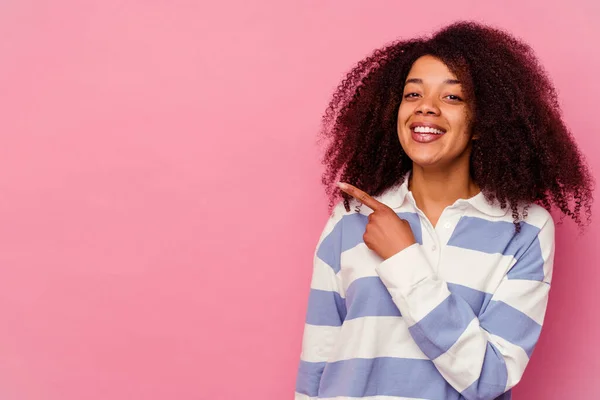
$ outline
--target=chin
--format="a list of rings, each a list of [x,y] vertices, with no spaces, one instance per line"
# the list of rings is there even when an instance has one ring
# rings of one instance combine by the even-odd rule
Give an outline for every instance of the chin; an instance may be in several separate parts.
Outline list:
[[[428,169],[442,166],[443,164],[440,160],[431,158],[411,158],[411,161],[412,159],[414,165],[424,169]]]
[[[412,161],[416,165],[423,168],[437,166],[443,163],[443,161],[440,156],[439,152],[423,151],[415,151],[416,149],[409,148],[405,150],[408,156]]]

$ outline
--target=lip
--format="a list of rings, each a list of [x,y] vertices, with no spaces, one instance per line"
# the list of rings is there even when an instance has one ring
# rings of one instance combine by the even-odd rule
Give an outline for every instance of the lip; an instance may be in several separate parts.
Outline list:
[[[414,128],[417,127],[428,127],[439,130],[445,133],[446,133],[446,129],[445,129],[438,125],[432,123],[426,122],[414,122],[409,125],[409,127],[414,134]]]
[[[415,131],[411,129],[411,135],[413,140],[418,143],[430,143],[439,139],[445,135],[442,134],[437,134],[425,133],[425,134],[413,132]]]
[[[445,129],[438,125],[428,122],[414,122],[409,125],[411,133],[412,139],[416,142],[425,144],[430,143],[439,139],[446,133],[446,129]],[[442,134],[424,133],[418,133],[413,130],[417,127],[426,127],[435,129],[443,132]]]

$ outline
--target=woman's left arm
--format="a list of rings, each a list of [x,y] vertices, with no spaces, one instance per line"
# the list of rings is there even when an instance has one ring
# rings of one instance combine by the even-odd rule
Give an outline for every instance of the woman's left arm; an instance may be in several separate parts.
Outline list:
[[[376,269],[410,328],[410,332],[419,347],[434,363],[447,382],[463,395],[465,399],[493,399],[510,389],[519,382],[539,337],[546,309],[551,278],[554,254],[554,224],[550,214],[535,237],[518,255],[515,263],[497,288],[484,310],[477,316],[469,304],[461,296],[451,293],[446,282],[436,278],[420,244],[413,244],[383,261]],[[530,271],[543,269],[543,278],[539,280],[532,279]]]

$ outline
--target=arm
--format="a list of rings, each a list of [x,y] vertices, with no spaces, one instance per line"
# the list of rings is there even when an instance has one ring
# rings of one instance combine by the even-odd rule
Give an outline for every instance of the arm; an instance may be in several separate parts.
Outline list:
[[[333,214],[329,219],[320,237],[314,256],[312,276],[302,343],[302,349],[296,383],[295,400],[303,400],[316,399],[321,378],[325,365],[332,351],[341,326],[346,314],[345,302],[337,273],[340,269],[341,239],[341,218],[344,208],[336,207]]]
[[[465,399],[493,399],[510,389],[519,382],[540,334],[550,288],[554,251],[554,225],[549,213],[548,218],[533,239],[515,256],[516,261],[493,294],[490,301],[478,317],[463,298],[450,292],[447,283],[435,277],[420,245],[414,244],[382,262],[377,268],[378,273],[407,322],[412,336],[421,349],[434,363],[447,382],[463,395]],[[539,280],[533,280],[532,270],[538,271]]]

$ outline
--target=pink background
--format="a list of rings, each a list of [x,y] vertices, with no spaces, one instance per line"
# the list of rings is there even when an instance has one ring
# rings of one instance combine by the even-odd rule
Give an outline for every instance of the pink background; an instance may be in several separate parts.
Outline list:
[[[426,33],[456,19],[468,18],[503,26],[532,44],[559,90],[565,118],[596,174],[600,171],[598,118],[600,53],[597,49],[600,9],[596,0],[549,3],[545,1],[483,1],[371,2],[358,1],[250,2],[144,1],[4,0],[0,8],[0,398],[13,400],[146,399],[292,399],[311,271],[312,252],[327,217],[327,204],[320,182],[321,168],[315,138],[322,112],[343,74],[369,51],[400,36]],[[600,321],[598,314],[600,209],[595,205],[595,222],[581,238],[572,222],[558,228],[556,267],[547,320],[540,342],[524,378],[515,391],[515,399],[586,399],[599,397]]]

